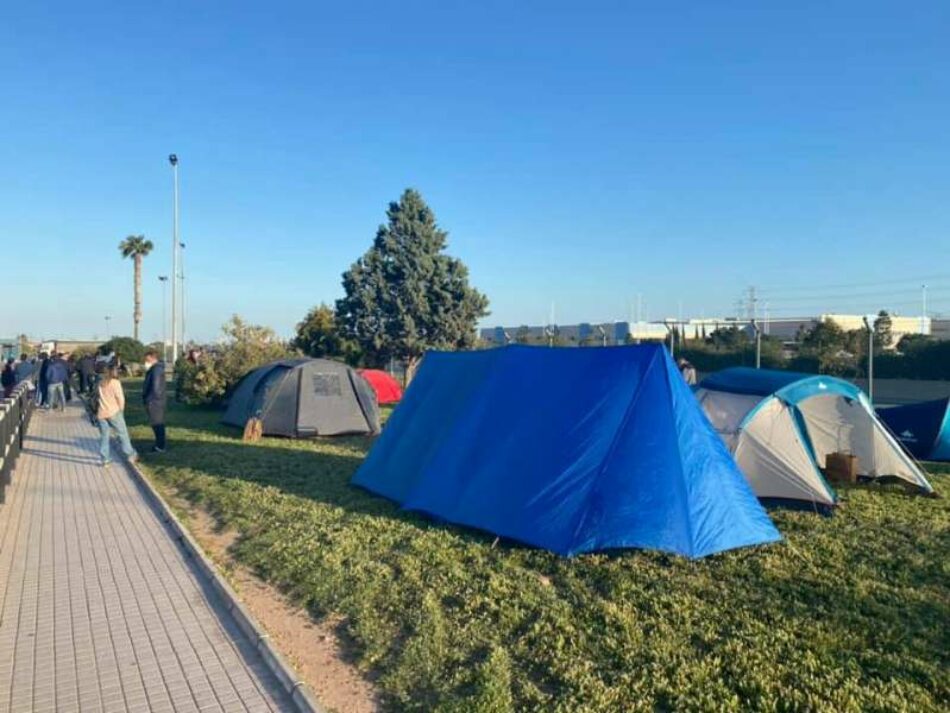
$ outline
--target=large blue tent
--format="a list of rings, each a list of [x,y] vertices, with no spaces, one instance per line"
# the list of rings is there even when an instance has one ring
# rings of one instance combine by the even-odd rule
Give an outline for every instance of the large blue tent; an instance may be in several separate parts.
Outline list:
[[[663,347],[654,345],[605,348],[547,348],[516,345],[493,350],[451,353],[430,352],[353,482],[413,510],[568,555],[597,550],[634,547],[661,550],[695,558],[738,547],[780,540],[778,533]]]
[[[950,461],[950,397],[936,400],[878,409],[877,413],[906,448],[917,458],[938,461]]]

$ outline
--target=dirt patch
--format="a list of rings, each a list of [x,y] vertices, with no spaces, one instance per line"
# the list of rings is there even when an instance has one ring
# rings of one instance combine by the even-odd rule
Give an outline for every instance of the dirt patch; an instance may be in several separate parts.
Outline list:
[[[267,632],[280,651],[314,693],[318,701],[327,709],[341,713],[369,713],[381,710],[379,695],[365,675],[354,664],[338,634],[339,621],[315,621],[307,611],[293,604],[278,590],[256,576],[232,557],[229,550],[239,536],[235,530],[220,531],[211,515],[179,498],[173,498],[176,510],[187,512],[189,529],[205,551],[219,567],[226,570],[230,583],[250,612]]]

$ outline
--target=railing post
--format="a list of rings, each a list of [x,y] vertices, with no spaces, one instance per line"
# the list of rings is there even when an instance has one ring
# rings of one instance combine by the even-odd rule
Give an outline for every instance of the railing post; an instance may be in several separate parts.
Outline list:
[[[5,501],[5,487],[12,482],[12,473],[17,459],[23,449],[26,430],[28,425],[33,405],[29,390],[29,383],[23,382],[17,386],[12,394],[11,398],[0,400],[0,504]]]

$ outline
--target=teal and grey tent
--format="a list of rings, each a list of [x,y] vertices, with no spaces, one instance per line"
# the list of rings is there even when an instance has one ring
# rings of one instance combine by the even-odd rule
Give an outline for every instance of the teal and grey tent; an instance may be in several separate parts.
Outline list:
[[[379,412],[375,394],[366,380],[345,364],[324,359],[293,359],[274,362],[251,371],[238,382],[232,393],[222,423],[242,427],[251,418],[261,418],[264,434],[300,438],[349,434],[374,434],[380,431]]]
[[[909,452],[917,458],[936,461],[950,461],[950,397],[937,400],[878,409],[878,414]]]
[[[850,382],[828,376],[740,367],[714,373],[699,383],[695,393],[705,412],[734,455],[739,466],[760,498],[789,501],[805,501],[824,506],[834,506],[837,496],[820,471],[830,453],[848,453],[857,457],[859,475],[870,479],[894,477],[915,485],[929,494],[933,490],[918,465],[901,448],[890,432],[878,419],[863,392]]]

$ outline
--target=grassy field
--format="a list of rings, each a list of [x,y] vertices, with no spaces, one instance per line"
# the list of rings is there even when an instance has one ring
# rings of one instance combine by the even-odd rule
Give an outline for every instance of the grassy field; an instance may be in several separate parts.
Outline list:
[[[171,448],[164,456],[145,459],[146,468],[160,486],[171,488],[241,533],[233,555],[307,606],[315,617],[342,615],[360,665],[374,674],[390,708],[422,711],[632,711],[636,710],[935,711],[950,707],[950,501],[909,496],[897,488],[857,487],[842,491],[844,505],[834,517],[783,510],[771,512],[787,541],[778,545],[735,551],[696,562],[640,551],[563,558],[503,541],[493,548],[491,537],[402,512],[390,503],[347,484],[371,443],[361,438],[300,442],[272,439],[244,445],[236,431],[217,425],[219,413],[172,405],[169,416]],[[130,411],[133,437],[141,442],[150,435],[139,408]],[[945,498],[950,492],[950,468],[931,479]]]

